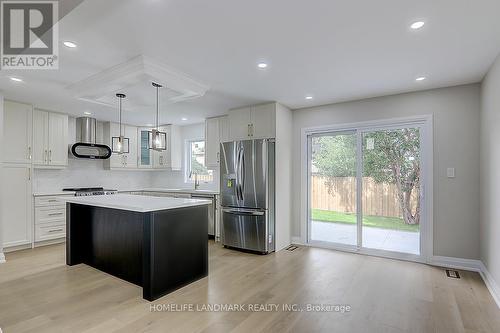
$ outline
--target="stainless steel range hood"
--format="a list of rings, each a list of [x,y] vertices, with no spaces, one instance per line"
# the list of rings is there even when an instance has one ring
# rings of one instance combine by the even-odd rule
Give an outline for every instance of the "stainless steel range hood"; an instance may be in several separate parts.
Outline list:
[[[96,159],[108,159],[111,155],[112,152],[109,146],[96,143],[96,138],[97,122],[95,118],[87,117],[81,117],[76,119],[76,134],[77,142],[71,146],[70,150],[73,156],[77,158]]]

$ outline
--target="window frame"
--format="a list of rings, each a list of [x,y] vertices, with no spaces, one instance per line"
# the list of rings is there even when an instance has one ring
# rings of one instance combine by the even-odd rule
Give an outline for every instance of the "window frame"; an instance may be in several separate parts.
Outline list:
[[[197,142],[204,142],[205,145],[204,158],[206,153],[206,140],[203,138],[199,138],[195,139],[185,139],[184,162],[185,169],[184,176],[184,183],[189,184],[193,184],[195,180],[190,177],[191,168],[192,148],[192,143]],[[211,171],[212,180],[210,181],[204,180],[200,180],[200,183],[206,184],[210,184],[214,182],[213,170],[208,169],[205,164],[205,157],[202,165],[207,169],[210,174]]]

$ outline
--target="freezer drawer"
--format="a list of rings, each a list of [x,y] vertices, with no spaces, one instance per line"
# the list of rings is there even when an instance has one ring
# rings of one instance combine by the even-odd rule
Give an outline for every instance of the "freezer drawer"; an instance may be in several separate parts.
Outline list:
[[[267,217],[267,211],[249,210],[244,209],[222,208],[222,244],[226,246],[265,253],[274,251],[273,245],[273,237],[268,228]]]

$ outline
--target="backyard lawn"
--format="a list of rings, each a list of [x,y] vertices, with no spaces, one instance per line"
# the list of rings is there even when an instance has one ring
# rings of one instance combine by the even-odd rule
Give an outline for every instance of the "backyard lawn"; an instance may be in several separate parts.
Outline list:
[[[390,217],[372,216],[363,216],[363,225],[366,226],[379,228],[405,231],[418,232],[419,230],[419,225],[410,225],[404,224],[403,219],[399,218]],[[331,222],[349,224],[356,224],[356,215],[349,213],[344,213],[326,210],[312,209],[312,220],[314,221]]]

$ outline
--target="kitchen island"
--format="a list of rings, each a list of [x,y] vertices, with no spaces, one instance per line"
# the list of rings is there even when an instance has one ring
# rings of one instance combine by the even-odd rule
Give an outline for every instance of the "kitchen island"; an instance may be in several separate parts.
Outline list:
[[[208,275],[208,258],[207,225],[209,200],[167,198],[122,194],[82,197],[60,197],[61,200],[66,202],[67,213],[66,218],[67,227],[66,260],[67,265],[86,264],[142,287],[144,299],[152,301],[168,293]]]

